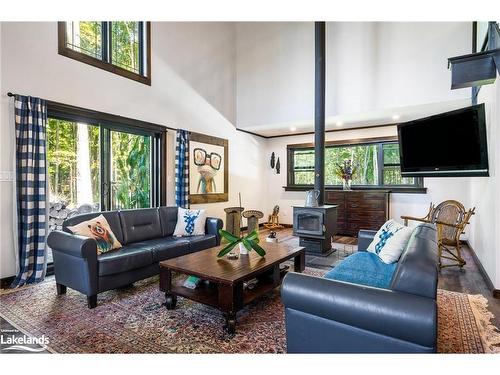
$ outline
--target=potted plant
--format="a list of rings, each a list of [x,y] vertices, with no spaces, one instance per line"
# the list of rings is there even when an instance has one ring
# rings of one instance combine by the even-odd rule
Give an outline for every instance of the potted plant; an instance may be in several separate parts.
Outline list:
[[[229,243],[218,253],[217,257],[222,257],[231,252],[235,246],[239,244],[243,247],[248,251],[255,250],[259,255],[263,257],[266,253],[264,249],[258,244],[259,238],[257,231],[255,230],[245,236],[238,237],[224,230],[220,229],[219,234]]]

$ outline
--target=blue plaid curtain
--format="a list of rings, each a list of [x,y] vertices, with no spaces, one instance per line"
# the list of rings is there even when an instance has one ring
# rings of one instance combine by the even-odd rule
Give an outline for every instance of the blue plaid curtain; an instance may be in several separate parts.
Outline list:
[[[177,207],[189,208],[189,136],[189,132],[185,130],[177,130],[176,141],[175,170],[175,197]]]
[[[43,280],[45,273],[46,210],[46,135],[47,113],[46,102],[38,98],[15,95],[15,104],[16,148],[16,184],[18,224],[17,232],[18,236],[19,271],[12,285],[14,287]]]

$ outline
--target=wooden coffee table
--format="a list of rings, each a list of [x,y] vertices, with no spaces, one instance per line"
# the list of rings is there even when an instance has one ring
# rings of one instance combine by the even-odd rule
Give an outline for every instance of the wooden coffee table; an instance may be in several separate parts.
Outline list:
[[[305,267],[305,248],[277,243],[264,243],[260,245],[267,251],[265,257],[261,257],[253,251],[246,255],[240,255],[238,259],[232,261],[226,257],[217,258],[217,254],[222,247],[216,247],[160,262],[160,290],[165,293],[167,309],[175,309],[178,295],[197,302],[216,307],[224,313],[226,318],[226,328],[229,333],[234,333],[236,325],[236,313],[253,300],[280,285],[283,278],[287,271],[280,268],[280,264],[294,258],[294,272],[302,272]],[[200,283],[196,289],[189,289],[182,285],[187,277],[173,277],[173,273],[196,276],[205,281]],[[257,283],[252,289],[244,287],[244,283],[255,278],[259,279]]]

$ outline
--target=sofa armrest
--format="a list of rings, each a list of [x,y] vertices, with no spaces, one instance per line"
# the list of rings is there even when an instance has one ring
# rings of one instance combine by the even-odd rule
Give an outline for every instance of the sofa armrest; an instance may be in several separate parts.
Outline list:
[[[85,258],[91,261],[94,260],[97,262],[97,245],[95,240],[91,238],[72,234],[61,231],[53,231],[48,235],[47,242],[48,246],[53,250],[57,251],[76,257]]]
[[[286,308],[295,310],[343,324],[426,347],[432,348],[436,346],[437,332],[437,314],[436,301],[430,298],[384,289],[375,288],[295,273],[289,273],[284,278],[281,291],[282,300]]]
[[[207,217],[206,222],[206,233],[208,234],[212,234],[216,236],[216,242],[217,240],[216,246],[220,246],[220,240],[219,229],[223,229],[223,222],[220,218]]]
[[[81,292],[88,296],[93,296],[97,294],[99,290],[98,281],[97,245],[95,239],[59,231],[53,231],[48,235],[47,242],[48,246],[52,248],[54,261],[54,270],[56,282]]]
[[[371,230],[363,230],[363,229],[358,231],[358,251],[366,251],[369,245],[373,240],[377,231]]]

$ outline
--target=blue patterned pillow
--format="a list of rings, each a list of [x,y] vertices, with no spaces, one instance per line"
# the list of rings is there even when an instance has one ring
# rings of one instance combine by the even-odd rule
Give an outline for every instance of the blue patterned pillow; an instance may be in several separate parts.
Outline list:
[[[173,235],[178,237],[181,236],[186,236],[205,235],[206,214],[204,209],[196,210],[185,209],[178,207],[178,216],[176,226]]]
[[[368,252],[375,253],[385,264],[390,264],[398,261],[407,244],[412,233],[412,229],[401,224],[391,219],[384,224],[379,230],[370,244],[367,249]]]

